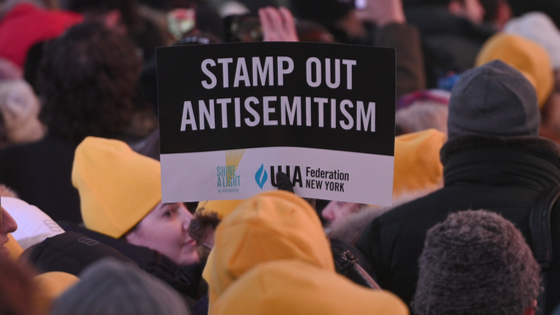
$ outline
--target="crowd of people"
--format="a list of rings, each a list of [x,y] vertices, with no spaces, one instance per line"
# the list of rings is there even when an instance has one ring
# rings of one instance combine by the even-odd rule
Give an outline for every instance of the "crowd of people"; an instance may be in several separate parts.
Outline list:
[[[392,314],[399,315],[494,314],[515,315],[560,314],[560,35],[560,6],[554,2],[511,0],[193,0],[0,0],[0,314],[20,315],[247,314]],[[253,41],[299,41],[369,45],[396,48],[396,96],[393,206],[386,207],[335,200],[304,199],[296,195],[287,175],[277,171],[278,189],[261,193],[244,200],[211,200],[183,203],[163,203],[159,147],[156,46],[201,45]]]

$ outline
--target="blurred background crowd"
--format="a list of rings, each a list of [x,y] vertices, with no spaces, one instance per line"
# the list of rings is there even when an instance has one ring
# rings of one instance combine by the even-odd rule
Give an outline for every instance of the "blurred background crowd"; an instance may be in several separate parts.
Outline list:
[[[560,314],[560,251],[560,155],[560,0],[0,0],[0,235],[0,314],[420,314]],[[199,45],[256,41],[299,41],[396,47],[396,126],[393,207],[385,207],[334,200],[307,200],[295,195],[286,174],[278,173],[279,189],[242,200],[162,204],[159,147],[156,46]]]

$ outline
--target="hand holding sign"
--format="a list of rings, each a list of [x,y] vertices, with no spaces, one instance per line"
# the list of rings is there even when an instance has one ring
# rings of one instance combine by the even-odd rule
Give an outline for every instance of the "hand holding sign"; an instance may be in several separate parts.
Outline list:
[[[291,184],[296,194],[305,197],[384,205],[390,205],[392,198],[393,176],[395,89],[395,50],[388,48],[308,43],[268,42],[158,48],[158,93],[160,108],[160,120],[162,175],[162,197],[165,202],[174,201],[244,199],[261,191],[273,189],[283,185],[276,175],[280,172],[285,173],[284,184]]]
[[[356,13],[361,20],[374,23],[380,27],[384,26],[390,23],[397,23],[401,24],[406,22],[402,4],[402,0],[367,0],[367,6],[362,10],[358,10]]]
[[[295,26],[295,22],[293,16],[289,10],[283,7],[278,9],[271,7],[267,7],[265,8],[261,8],[258,12],[263,31],[264,41],[299,41]]]

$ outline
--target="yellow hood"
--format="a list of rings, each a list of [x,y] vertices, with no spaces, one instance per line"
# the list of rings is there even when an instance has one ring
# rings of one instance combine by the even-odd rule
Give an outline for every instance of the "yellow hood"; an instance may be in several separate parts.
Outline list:
[[[423,131],[402,135],[395,138],[394,175],[393,200],[404,194],[436,190],[439,186],[443,178],[443,166],[440,161],[440,150],[445,142],[446,138],[445,134],[435,129],[429,129]]]
[[[239,314],[248,315],[299,315],[315,314],[328,315],[365,314],[400,315],[408,315],[408,309],[400,299],[392,294],[384,291],[364,288],[329,270],[325,270],[304,262],[296,260],[284,260],[262,264],[254,268],[233,284],[216,302],[209,315],[235,315]]]
[[[255,196],[245,201],[219,224],[215,234],[215,244],[205,268],[203,275],[209,286],[209,299],[211,304],[228,288],[233,281],[260,263],[285,259],[296,259],[316,266],[330,272],[334,272],[334,265],[329,243],[316,213],[308,203],[294,194],[283,191],[269,191]]]
[[[39,308],[44,311],[45,314],[49,312],[53,301],[55,300],[67,290],[80,280],[75,275],[64,272],[52,271],[54,272],[47,272],[34,277],[34,281],[38,289],[36,298],[36,302]]]
[[[537,93],[539,107],[542,108],[548,99],[554,87],[554,80],[553,69],[549,54],[543,46],[533,41],[517,35],[502,33],[498,33],[487,40],[479,52],[475,62],[475,66],[480,66],[496,59],[500,60],[522,72],[535,88]]]
[[[202,215],[207,215],[211,213],[215,213],[221,221],[222,219],[228,215],[244,201],[242,200],[213,200],[211,201],[200,201],[197,207],[196,212]]]

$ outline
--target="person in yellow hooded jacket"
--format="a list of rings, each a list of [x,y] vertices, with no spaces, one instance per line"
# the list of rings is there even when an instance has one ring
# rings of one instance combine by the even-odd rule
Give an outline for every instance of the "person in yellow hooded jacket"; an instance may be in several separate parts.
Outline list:
[[[368,289],[354,284],[342,276],[296,259],[275,261],[261,264],[252,269],[235,282],[231,286],[217,301],[212,310],[211,315],[282,315],[286,314],[297,315],[319,314],[324,315],[359,314],[374,314],[393,315],[408,314],[408,310],[402,301],[392,294],[377,290]]]
[[[328,236],[354,245],[369,222],[395,207],[406,202],[422,197],[443,187],[443,166],[440,161],[439,153],[446,140],[446,135],[434,128],[402,135],[395,137],[394,175],[393,188],[393,207],[374,206],[355,203],[334,201],[330,202],[322,212],[322,216],[328,222],[325,230]]]
[[[284,191],[268,191],[255,196],[244,201],[218,225],[215,234],[215,244],[203,274],[209,285],[210,314],[272,314],[272,312],[286,314],[286,308],[267,307],[267,299],[258,294],[267,294],[251,283],[258,281],[259,274],[268,274],[267,269],[260,273],[258,268],[268,266],[268,263],[276,262],[281,266],[276,269],[270,285],[272,297],[278,296],[277,301],[286,304],[297,303],[296,288],[302,289],[299,298],[321,295],[332,300],[332,304],[359,304],[357,300],[347,302],[340,298],[354,293],[357,299],[367,298],[375,304],[383,305],[394,312],[376,312],[372,314],[409,314],[406,306],[392,294],[378,290],[365,289],[345,278],[336,274],[329,242],[322,228],[319,218],[316,213],[306,201],[292,193]],[[309,303],[316,303],[317,314],[346,314],[341,307],[319,307],[320,296]],[[230,300],[227,296],[231,294],[237,295],[252,294],[243,298],[245,302],[248,297],[252,302],[238,304],[235,308],[220,305]],[[326,285],[308,285],[300,287],[300,283],[310,282],[317,281]],[[235,286],[247,277],[248,284],[236,290]],[[303,307],[298,313],[291,308],[289,314],[308,314]],[[338,302],[333,299],[342,289],[349,294],[339,295]],[[265,303],[259,308],[252,310],[254,303]],[[311,290],[304,294],[306,288],[320,288],[320,292]],[[363,305],[372,305],[369,301]],[[255,272],[257,279],[253,281]]]

